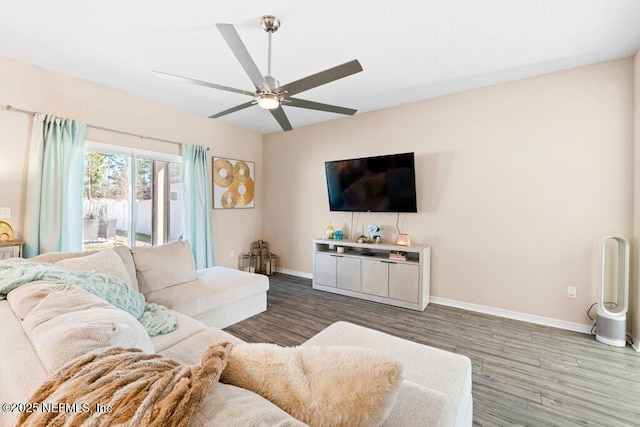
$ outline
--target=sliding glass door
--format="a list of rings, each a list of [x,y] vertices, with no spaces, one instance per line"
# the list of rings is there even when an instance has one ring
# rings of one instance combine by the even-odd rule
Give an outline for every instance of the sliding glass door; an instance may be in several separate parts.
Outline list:
[[[85,152],[84,233],[84,249],[89,250],[120,245],[139,246],[161,244],[179,239],[182,233],[182,170],[180,162],[154,158],[148,154],[122,153],[92,149]]]

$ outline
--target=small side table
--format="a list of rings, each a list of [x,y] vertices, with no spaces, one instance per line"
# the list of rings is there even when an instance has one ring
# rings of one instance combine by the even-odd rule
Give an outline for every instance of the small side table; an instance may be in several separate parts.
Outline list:
[[[9,240],[7,241],[0,241],[0,260],[8,259],[14,257],[22,257],[22,249],[25,241],[19,240]]]

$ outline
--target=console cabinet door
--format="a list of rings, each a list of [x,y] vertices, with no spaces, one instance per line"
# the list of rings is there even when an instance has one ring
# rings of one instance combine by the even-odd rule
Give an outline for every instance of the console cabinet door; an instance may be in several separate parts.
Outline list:
[[[419,304],[419,266],[410,264],[389,263],[389,298]]]
[[[385,297],[389,297],[389,274],[388,269],[389,263],[383,261],[362,259],[362,292],[369,294]]]
[[[315,265],[315,271],[314,280],[316,284],[328,286],[336,287],[337,279],[336,273],[337,271],[337,265],[336,263],[337,257],[327,254],[316,254]]]
[[[360,271],[361,267],[360,265],[361,261],[359,258],[349,257],[343,257],[337,256],[337,287],[343,289],[359,292],[361,291],[361,278]]]

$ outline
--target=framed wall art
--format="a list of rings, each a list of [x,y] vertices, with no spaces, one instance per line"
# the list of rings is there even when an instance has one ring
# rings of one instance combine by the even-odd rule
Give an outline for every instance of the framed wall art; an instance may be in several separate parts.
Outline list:
[[[213,156],[213,207],[216,209],[225,209],[254,208],[255,204],[254,192],[255,186],[255,166],[254,162],[223,158]]]

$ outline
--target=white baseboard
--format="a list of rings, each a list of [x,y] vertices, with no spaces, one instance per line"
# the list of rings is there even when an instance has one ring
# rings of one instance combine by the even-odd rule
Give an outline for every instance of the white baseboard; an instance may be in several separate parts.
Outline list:
[[[630,335],[632,342],[632,348],[637,351],[640,352],[640,340],[634,336],[632,335]]]
[[[501,317],[568,330],[587,334],[591,334],[592,325],[581,324],[572,322],[508,310],[443,298],[431,296],[429,301],[438,304]],[[313,274],[282,268],[276,268],[279,273],[287,274],[303,278],[312,279]],[[640,341],[634,337],[632,337],[634,343],[633,348],[640,352]]]
[[[565,321],[557,319],[523,313],[487,306],[470,303],[462,302],[455,300],[431,296],[430,301],[433,303],[467,310],[517,320],[573,331],[589,334],[591,333],[592,326],[588,325]]]
[[[313,277],[312,273],[307,273],[288,269],[282,268],[277,268],[277,272],[294,276],[303,278],[312,279]]]

